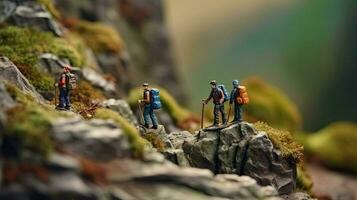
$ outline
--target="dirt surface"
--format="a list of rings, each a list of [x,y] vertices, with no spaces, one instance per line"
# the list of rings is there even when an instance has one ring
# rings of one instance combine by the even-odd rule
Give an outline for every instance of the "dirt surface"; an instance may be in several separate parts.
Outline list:
[[[316,164],[311,164],[307,164],[307,169],[313,180],[314,184],[313,189],[313,193],[320,197],[324,197],[328,196],[333,200],[353,200],[357,198],[357,176],[334,171],[331,170]]]

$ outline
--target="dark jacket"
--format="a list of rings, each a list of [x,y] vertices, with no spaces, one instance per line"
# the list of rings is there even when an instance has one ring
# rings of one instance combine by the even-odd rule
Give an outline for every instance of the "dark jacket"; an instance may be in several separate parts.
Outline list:
[[[209,96],[205,101],[207,104],[208,100],[209,102],[211,98],[213,98],[213,102],[215,105],[220,104],[222,103],[220,102],[224,102],[224,94],[222,90],[218,88],[212,88],[211,92]]]
[[[233,102],[237,104],[238,104],[237,98],[239,95],[239,89],[238,87],[234,87],[232,91],[231,90],[230,99],[230,104],[234,103]]]

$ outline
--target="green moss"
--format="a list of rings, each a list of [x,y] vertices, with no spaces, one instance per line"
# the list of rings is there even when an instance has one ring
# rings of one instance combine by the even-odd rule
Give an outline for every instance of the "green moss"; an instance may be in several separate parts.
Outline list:
[[[29,150],[38,154],[45,157],[52,151],[53,145],[49,135],[49,133],[51,126],[51,121],[61,116],[62,116],[48,107],[37,102],[35,100],[32,96],[24,94],[18,89],[15,86],[7,84],[7,90],[12,97],[19,104],[12,108],[7,111],[7,124],[4,137],[5,139],[8,138],[16,139],[16,141],[20,141],[19,148],[21,153],[25,150]]]
[[[308,148],[308,153],[312,154],[319,157],[325,164],[331,167],[342,170],[354,173],[357,173],[357,124],[350,122],[336,122],[321,130],[314,134],[305,135],[305,141]]]
[[[54,18],[59,19],[61,18],[61,14],[57,9],[54,4],[52,0],[37,0],[37,2],[38,2],[45,6],[45,7],[51,14]]]
[[[99,53],[118,53],[123,47],[123,42],[118,32],[111,27],[105,24],[96,22],[78,21],[74,26],[74,31],[78,33],[84,39],[86,43],[94,52]]]
[[[143,136],[143,137],[152,144],[152,146],[156,148],[159,152],[163,152],[165,149],[166,145],[164,141],[159,137],[158,136],[157,134],[153,133],[149,133],[151,132],[147,133]]]
[[[53,53],[61,58],[68,59],[73,66],[82,66],[84,60],[80,53],[65,39],[55,37],[50,33],[40,32],[26,28],[22,28],[11,26],[0,29],[0,55],[6,56],[17,65],[19,69],[24,75],[37,89],[49,91],[53,89],[54,79],[48,74],[40,72],[38,69],[39,56],[43,53]]]
[[[261,122],[256,122],[258,123],[254,123],[254,126],[257,130],[266,132],[269,138],[272,142],[274,146],[275,147],[280,150],[283,156],[286,157],[291,157],[298,163],[302,161],[303,159],[303,146],[297,143],[288,131],[278,130],[280,129],[275,129],[271,127],[265,123]]]
[[[250,99],[250,103],[245,106],[245,120],[252,122],[259,121],[263,121],[274,127],[287,130],[294,132],[301,126],[301,116],[295,104],[280,90],[257,78],[252,78],[245,81],[244,85],[246,85]]]
[[[92,106],[93,103],[102,101],[106,98],[105,97],[102,91],[93,87],[89,82],[85,81],[80,81],[76,89],[73,90],[70,95],[71,95],[71,101],[73,104],[75,111],[79,111],[88,107],[88,106]]]
[[[138,156],[139,157],[143,154],[145,146],[145,141],[141,138],[139,133],[137,129],[126,119],[120,115],[116,112],[109,109],[104,108],[100,108],[98,109],[97,109],[95,114],[95,118],[106,119],[111,119],[115,121],[123,130],[125,134],[127,134],[132,149],[134,153],[134,156]]]
[[[298,190],[307,191],[305,192],[311,193],[311,191],[313,184],[311,177],[310,177],[305,168],[303,165],[298,165],[297,168],[297,181],[296,185]]]

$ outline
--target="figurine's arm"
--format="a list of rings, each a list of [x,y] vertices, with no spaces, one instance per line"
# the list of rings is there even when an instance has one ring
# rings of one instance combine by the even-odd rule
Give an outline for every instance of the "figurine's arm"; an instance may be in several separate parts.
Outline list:
[[[206,105],[209,101],[210,101],[213,96],[213,90],[211,90],[211,92],[208,98],[204,100],[203,100]]]
[[[236,89],[234,89],[231,91],[230,98],[230,104],[232,104],[236,96],[235,97],[236,91]]]

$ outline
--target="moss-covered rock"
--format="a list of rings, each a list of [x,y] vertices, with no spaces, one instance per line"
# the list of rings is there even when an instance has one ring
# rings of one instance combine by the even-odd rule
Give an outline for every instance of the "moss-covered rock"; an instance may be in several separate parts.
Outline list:
[[[116,112],[112,110],[104,108],[100,108],[98,109],[97,109],[95,114],[95,118],[106,119],[111,119],[115,121],[123,130],[127,135],[129,139],[129,141],[131,145],[131,149],[133,150],[134,156],[138,156],[138,157],[142,156],[143,153],[145,148],[145,142],[140,136],[140,134],[138,130],[128,121],[123,117]]]
[[[297,189],[311,193],[311,190],[313,186],[313,184],[312,180],[310,176],[307,172],[303,164],[302,163],[297,166],[297,181],[296,186],[297,184]]]
[[[42,156],[46,156],[53,150],[53,145],[49,134],[51,126],[51,121],[63,115],[53,110],[45,105],[39,103],[31,96],[23,93],[13,85],[6,85],[8,91],[11,96],[18,104],[14,107],[8,110],[7,111],[7,124],[3,138],[5,144],[8,144],[14,141],[18,146],[9,146],[14,148],[12,149],[6,149],[20,155],[26,150],[29,150]]]
[[[43,53],[52,53],[63,59],[67,59],[74,66],[82,66],[84,61],[84,60],[80,53],[64,38],[57,38],[50,33],[47,33],[33,30],[26,28],[21,28],[12,26],[8,26],[0,30],[0,54],[9,58],[19,69],[24,75],[37,89],[49,91],[53,90],[54,79],[49,74],[43,73],[38,70],[39,56]]]
[[[244,80],[244,84],[247,88],[250,99],[250,103],[244,107],[245,120],[250,122],[263,121],[276,128],[288,130],[294,133],[301,125],[301,116],[295,104],[281,91],[277,88],[267,83],[260,79],[256,78],[252,78],[245,81]]]
[[[51,0],[36,0],[37,2],[41,4],[50,12],[53,17],[57,19],[61,19],[61,14],[54,4],[55,3]]]
[[[357,174],[357,124],[350,122],[336,122],[332,124],[314,134],[307,134],[300,138],[304,145],[308,154],[318,156],[318,158],[322,160],[322,162],[331,167],[342,170],[350,172]]]
[[[283,156],[286,157],[291,157],[298,163],[302,161],[303,161],[303,150],[304,150],[303,146],[297,143],[289,132],[277,129],[271,127],[265,123],[261,122],[256,122],[258,123],[254,123],[254,127],[259,131],[263,131],[266,132],[269,138],[275,147],[280,150]]]
[[[197,130],[199,127],[200,119],[196,115],[185,108],[179,105],[172,95],[166,90],[163,88],[154,86],[160,90],[160,96],[163,107],[170,115],[176,124],[176,125],[185,130],[192,131]],[[142,95],[143,93],[142,88],[135,88],[130,91],[128,98],[128,101],[131,106],[135,108],[137,107],[138,99],[142,99]]]
[[[84,106],[90,106],[94,104],[94,103],[98,103],[104,100],[106,98],[105,97],[102,91],[98,89],[93,87],[89,82],[85,81],[80,81],[77,87],[70,93],[71,97],[71,101],[74,105],[79,107]]]
[[[124,46],[123,41],[120,36],[118,32],[110,26],[102,23],[94,22],[83,21],[79,21],[73,24],[73,30],[79,34],[85,41],[88,46],[96,53],[119,53]]]

